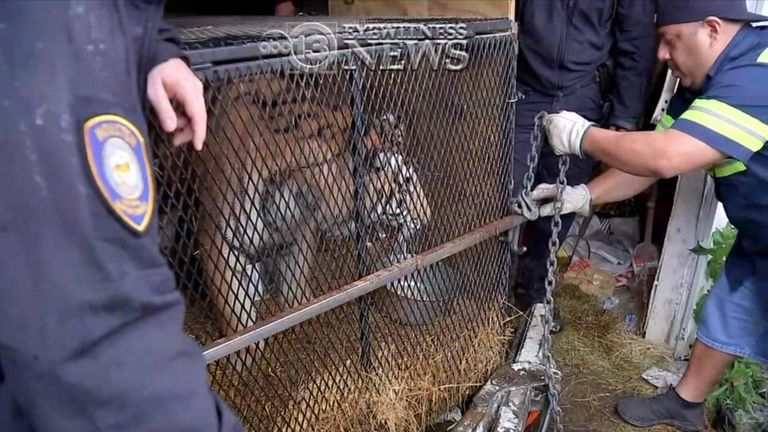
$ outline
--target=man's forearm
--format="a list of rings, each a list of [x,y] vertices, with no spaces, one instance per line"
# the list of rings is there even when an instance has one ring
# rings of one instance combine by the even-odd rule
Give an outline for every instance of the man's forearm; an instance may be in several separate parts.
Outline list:
[[[582,151],[611,166],[633,175],[645,177],[668,178],[697,169],[709,167],[725,158],[725,154],[687,134],[673,129],[662,132],[643,131],[622,133],[593,127],[585,133]]]
[[[649,187],[658,180],[658,178],[637,176],[612,168],[601,175],[597,177],[588,184],[592,198],[592,204],[597,205],[621,201],[635,196]]]
[[[663,167],[664,162],[663,149],[659,142],[663,134],[648,131],[634,132],[618,132],[594,127],[589,129],[584,139],[583,152],[611,166],[636,176],[657,178],[666,176]]]

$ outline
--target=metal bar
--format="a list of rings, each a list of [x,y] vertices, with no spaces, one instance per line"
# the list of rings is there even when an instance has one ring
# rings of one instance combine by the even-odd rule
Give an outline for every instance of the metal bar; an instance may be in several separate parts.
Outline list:
[[[242,37],[248,33],[243,29],[247,27],[249,22],[254,24],[253,38],[263,37],[265,32],[271,29],[280,30],[280,23],[283,27],[303,23],[321,23],[327,25],[330,29],[346,24],[356,24],[361,25],[370,24],[410,25],[446,23],[462,24],[466,26],[467,40],[482,35],[489,35],[500,34],[512,31],[516,37],[517,25],[515,21],[507,19],[494,19],[476,20],[459,18],[440,21],[390,18],[376,19],[340,19],[335,16],[332,20],[315,17],[297,17],[286,20],[276,20],[271,16],[267,21],[257,18],[247,21],[243,21],[238,24],[238,31],[230,35]],[[257,58],[285,58],[288,54],[255,42],[241,45],[198,48],[185,48],[185,53],[193,66],[239,61]],[[179,20],[170,20],[181,32],[182,43],[190,45],[216,39],[226,38],[227,35],[204,37],[195,37],[185,34],[192,29],[201,26],[201,22]],[[344,41],[349,40],[349,36],[338,32],[333,32],[327,37],[333,37],[337,47],[344,47]],[[357,41],[362,45],[369,47],[369,43],[362,39]],[[265,37],[264,42],[270,41]]]
[[[517,32],[518,24],[513,20],[506,18],[460,18],[462,17],[444,19],[438,18],[430,19],[410,18],[400,19],[402,18],[370,17],[365,19],[365,22],[371,24],[385,24],[383,23],[398,24],[402,23],[411,24],[449,23],[460,24],[465,24],[467,30],[473,37],[477,35],[484,35],[509,31]]]
[[[259,322],[228,337],[223,338],[207,346],[203,354],[205,359],[209,363],[263,340],[358,298],[377,289],[455,254],[496,236],[521,224],[524,219],[518,215],[510,215],[472,231],[462,236],[372,274],[366,277],[320,297],[308,303],[283,312],[263,321]]]
[[[193,70],[197,72],[201,78],[216,80],[221,76],[247,70],[249,75],[256,75],[262,73],[286,69],[290,71],[295,69],[291,58],[300,63],[308,63],[312,58],[308,55],[264,57],[255,46],[242,46],[222,48],[213,48],[201,50],[189,50],[184,53],[189,58]],[[360,51],[371,54],[381,51],[385,52],[392,49],[393,44],[364,45],[360,42],[360,47],[354,47],[347,49],[340,49],[326,54],[328,61],[335,61],[339,58],[360,56]],[[516,39],[516,35],[511,33],[488,34],[466,40],[475,40],[485,38],[512,38]],[[411,41],[413,49],[422,49],[431,42],[427,40],[417,42]],[[314,73],[327,73],[321,70]],[[226,54],[231,51],[238,54]]]
[[[353,156],[354,199],[355,247],[356,278],[363,278],[368,272],[369,259],[366,249],[365,227],[363,217],[365,196],[364,195],[364,159],[363,137],[366,126],[366,120],[364,111],[365,101],[365,92],[363,87],[364,77],[364,71],[358,67],[350,76],[351,83],[353,130],[351,148]],[[359,309],[358,318],[358,323],[360,350],[360,359],[363,370],[369,371],[371,367],[371,335],[372,330],[369,320],[370,308],[370,300],[366,297],[361,297],[358,302]]]
[[[533,306],[533,310],[530,316],[530,320],[526,330],[525,339],[516,357],[515,362],[517,363],[535,365],[544,365],[543,350],[543,336],[545,331],[543,323],[544,322],[545,306],[540,303]]]
[[[504,115],[505,119],[502,129],[502,139],[505,144],[502,148],[507,150],[504,155],[504,160],[512,169],[509,178],[500,184],[509,190],[500,190],[500,196],[509,198],[508,204],[510,211],[513,206],[514,193],[514,122],[518,97],[515,67],[509,67],[506,83],[508,90]],[[516,282],[520,259],[518,246],[522,227],[518,227],[514,230],[511,230],[505,243],[504,261],[509,271],[509,280],[507,286],[503,311],[505,318],[513,317],[515,311],[514,302]],[[516,60],[519,46],[516,42],[513,49],[514,57],[507,60],[513,64]],[[505,321],[511,324],[512,320],[506,319]]]
[[[198,63],[193,66],[202,77],[215,80],[222,76],[243,71],[248,71],[248,75],[255,75],[276,70],[295,70],[290,56],[284,56],[269,58],[263,58],[256,51],[255,47],[241,47],[251,50],[249,56],[240,60],[233,59],[230,63],[216,64],[197,58]],[[334,61],[338,61],[339,58],[359,56],[359,54],[355,54],[358,49],[346,49],[330,52],[326,56],[329,62]],[[374,53],[378,51],[386,51],[391,49],[392,44],[382,44],[362,48],[367,53]],[[313,59],[308,55],[295,55],[294,59],[299,62],[308,62]],[[195,51],[185,52],[192,59]],[[420,46],[428,42],[421,42],[416,46]],[[315,73],[327,73],[324,71],[319,71]],[[218,49],[210,49],[218,53]]]

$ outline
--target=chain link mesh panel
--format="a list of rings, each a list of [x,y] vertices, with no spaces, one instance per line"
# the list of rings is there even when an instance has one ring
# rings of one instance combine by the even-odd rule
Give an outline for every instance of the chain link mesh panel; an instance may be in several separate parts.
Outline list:
[[[413,44],[401,54],[403,70],[380,70],[392,52],[372,45],[357,52],[341,51],[329,56],[323,69],[311,73],[296,68],[288,59],[245,60],[201,70],[208,107],[208,133],[203,151],[173,147],[156,125],[153,139],[160,198],[161,246],[189,303],[185,329],[203,346],[247,330],[382,269],[446,243],[509,214],[511,200],[512,128],[516,35],[510,24],[509,30],[466,38],[467,66],[455,71],[429,59],[431,44]],[[238,412],[249,431],[362,430],[419,430],[478,388],[504,356],[503,304],[511,282],[510,249],[494,236],[379,289],[208,364],[213,388]],[[226,33],[207,29],[216,46],[227,46]],[[205,35],[197,31],[187,48],[205,46]],[[230,44],[242,44],[241,33]]]

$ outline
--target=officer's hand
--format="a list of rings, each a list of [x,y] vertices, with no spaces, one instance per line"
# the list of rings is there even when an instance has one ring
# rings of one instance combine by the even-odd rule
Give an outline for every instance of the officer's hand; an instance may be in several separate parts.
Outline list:
[[[173,145],[180,145],[192,140],[195,149],[202,150],[206,134],[207,115],[203,93],[203,86],[201,82],[181,59],[175,58],[166,61],[154,67],[148,75],[147,96],[157,115],[163,129],[169,133],[173,133]],[[176,112],[172,106],[171,100],[178,101],[184,112]]]
[[[588,216],[591,209],[591,193],[586,185],[582,184],[577,186],[566,186],[562,195],[562,207],[561,214],[575,213],[584,216]],[[531,198],[539,204],[540,216],[553,216],[555,212],[555,201],[557,197],[558,189],[557,185],[547,184],[539,184],[531,193]]]
[[[567,111],[562,111],[556,114],[552,114],[545,116],[544,125],[551,146],[556,155],[574,154],[583,157],[582,146],[582,142],[587,131],[594,124],[575,113]]]

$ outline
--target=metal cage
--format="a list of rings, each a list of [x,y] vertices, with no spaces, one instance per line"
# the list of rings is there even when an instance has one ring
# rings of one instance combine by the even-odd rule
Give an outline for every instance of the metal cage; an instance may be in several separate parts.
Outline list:
[[[208,114],[208,133],[203,151],[173,147],[155,122],[152,133],[160,201],[161,247],[187,300],[186,331],[204,347],[212,386],[241,417],[248,431],[353,430],[393,430],[386,415],[378,415],[375,404],[388,397],[406,401],[421,425],[436,421],[438,414],[475,392],[504,358],[505,304],[512,283],[511,252],[505,234],[521,220],[510,214],[513,125],[517,42],[515,24],[509,20],[389,19],[335,21],[323,24],[333,49],[309,57],[274,49],[296,26],[314,19],[198,18],[175,21],[194,70],[204,82]],[[351,46],[342,26],[349,23],[403,25],[462,24],[466,31],[460,45],[466,54],[461,68],[445,68],[438,43],[418,36],[396,51],[405,68],[391,69],[392,46],[398,41],[359,40]]]

